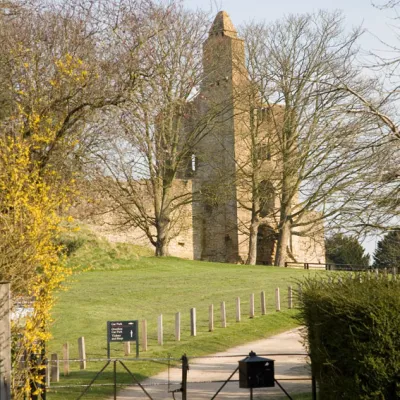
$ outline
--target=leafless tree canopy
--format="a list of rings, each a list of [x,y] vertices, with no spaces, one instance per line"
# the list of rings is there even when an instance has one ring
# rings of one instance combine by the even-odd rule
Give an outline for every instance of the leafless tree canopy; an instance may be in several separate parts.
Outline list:
[[[244,27],[244,37],[248,44],[248,67],[251,80],[260,93],[254,98],[262,100],[262,105],[271,111],[272,123],[276,128],[277,133],[271,146],[271,158],[277,160],[271,172],[271,180],[280,197],[276,217],[278,224],[278,247],[275,261],[276,265],[283,265],[286,258],[289,234],[302,235],[311,234],[317,222],[323,220],[334,224],[338,217],[352,209],[353,191],[358,185],[362,186],[367,156],[371,162],[374,157],[371,147],[377,138],[376,131],[380,125],[373,117],[359,114],[360,100],[354,93],[366,93],[370,96],[377,82],[362,78],[361,71],[356,65],[355,60],[358,51],[357,40],[362,33],[359,29],[349,34],[344,34],[343,17],[340,13],[320,12],[316,14],[291,16],[270,25],[252,24]],[[257,179],[252,183],[253,201],[257,201]],[[258,165],[253,160],[252,174],[256,173]],[[253,136],[259,134],[254,128],[249,130]],[[354,92],[342,89],[354,87]],[[257,218],[253,218],[253,223],[260,219],[260,213]],[[262,209],[255,207],[254,212]],[[280,106],[279,112],[275,111]]]

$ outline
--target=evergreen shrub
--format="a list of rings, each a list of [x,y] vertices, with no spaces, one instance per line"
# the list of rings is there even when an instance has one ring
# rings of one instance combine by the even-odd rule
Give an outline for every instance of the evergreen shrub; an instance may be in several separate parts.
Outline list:
[[[374,399],[385,400],[400,399],[400,281],[383,275],[370,277],[366,273],[360,278],[352,278],[350,274],[344,275],[329,282],[325,279],[310,278],[303,282],[300,302],[300,321],[305,327],[305,338],[311,357],[313,371],[319,387],[320,399],[327,400],[346,399],[350,400],[365,399]]]

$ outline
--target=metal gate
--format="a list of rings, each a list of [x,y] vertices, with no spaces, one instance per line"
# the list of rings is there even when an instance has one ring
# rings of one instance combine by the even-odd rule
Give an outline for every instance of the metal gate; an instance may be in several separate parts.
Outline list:
[[[76,400],[93,398],[93,391],[97,390],[102,392],[102,397],[106,391],[109,400],[121,398],[158,400],[165,399],[194,399],[198,400],[205,399],[209,400],[220,399],[252,399],[253,393],[260,394],[272,399],[284,395],[289,399],[295,393],[307,392],[312,394],[312,398],[316,400],[316,389],[315,382],[311,375],[310,365],[305,363],[309,356],[305,353],[287,353],[283,354],[259,354],[276,360],[275,388],[249,389],[239,389],[238,376],[238,361],[248,356],[235,354],[230,355],[195,357],[187,357],[185,353],[181,358],[135,358],[101,359],[87,359],[88,363],[98,362],[101,367],[86,380],[84,379],[78,384],[52,384],[47,389],[47,399],[51,400],[53,392],[74,392],[76,396],[67,396]],[[144,379],[137,372],[138,363],[160,363],[166,366],[165,371],[153,377]]]

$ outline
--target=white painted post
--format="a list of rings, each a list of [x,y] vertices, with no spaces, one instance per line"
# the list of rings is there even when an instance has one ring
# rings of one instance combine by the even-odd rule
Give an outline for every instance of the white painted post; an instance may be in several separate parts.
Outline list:
[[[236,300],[236,322],[240,322],[241,320],[241,310],[240,297],[237,297]]]
[[[70,371],[69,366],[69,344],[68,342],[63,345],[63,374],[64,376],[68,376]]]
[[[209,307],[209,332],[212,332],[214,329],[214,307],[212,303]]]
[[[376,267],[375,269],[375,276],[378,280],[379,276],[379,271]]]
[[[177,312],[175,315],[175,337],[176,341],[180,341],[181,339],[181,316],[180,312]]]
[[[142,320],[142,351],[147,351],[148,349],[148,345],[147,328],[147,320]]]
[[[11,390],[10,392],[11,384],[11,324],[10,317],[11,319],[10,311],[11,301],[10,282],[0,282],[0,359],[0,367],[1,371],[0,378],[0,398],[6,400],[11,400]]]
[[[80,337],[79,339],[78,337],[78,350],[80,362],[80,368],[81,370],[85,370],[86,368],[86,358],[85,341],[84,337]]]
[[[196,308],[191,308],[190,312],[191,330],[191,336],[196,336],[197,332],[196,321]]]
[[[250,301],[249,316],[250,318],[254,318],[255,313],[254,308],[254,294],[251,294],[250,297]]]
[[[221,324],[222,328],[226,328],[226,313],[225,302],[221,302]]]
[[[158,344],[162,346],[163,344],[163,317],[161,313],[158,318]]]
[[[261,315],[266,315],[266,309],[265,292],[263,291],[261,291]]]
[[[59,363],[58,354],[54,353],[52,354],[51,355],[51,374],[50,378],[51,382],[59,382]]]
[[[129,356],[131,351],[130,342],[124,342],[124,354],[125,356]]]
[[[280,289],[278,288],[276,288],[275,295],[276,311],[280,311]]]
[[[289,286],[288,289],[288,308],[291,309],[293,308],[293,293],[292,286]]]

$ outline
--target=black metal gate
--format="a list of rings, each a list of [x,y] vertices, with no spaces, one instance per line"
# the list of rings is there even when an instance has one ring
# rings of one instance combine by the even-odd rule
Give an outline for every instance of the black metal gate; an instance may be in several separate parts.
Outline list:
[[[150,399],[154,400],[170,398],[186,400],[190,398],[214,400],[215,399],[223,399],[225,393],[232,398],[232,392],[237,393],[234,398],[253,398],[253,389],[248,390],[238,389],[238,374],[237,360],[248,355],[230,355],[195,357],[187,357],[185,353],[181,358],[147,358],[96,359],[95,362],[101,362],[102,366],[87,383],[76,385],[54,384],[47,388],[49,400],[51,400],[51,391],[56,391],[73,389],[77,397],[68,396],[77,400],[86,399],[90,389],[105,387],[110,389],[110,399],[117,400],[121,390],[130,398]],[[292,399],[290,391],[298,392],[300,381],[304,392],[311,392],[313,400],[316,400],[316,385],[310,371],[304,369],[299,372],[293,371],[296,376],[284,375],[278,372],[275,379],[276,387],[272,390],[285,394],[288,399]],[[162,363],[167,367],[161,378],[140,379],[136,376],[135,367],[136,362],[151,362]],[[304,359],[309,357],[306,353],[285,353],[283,354],[261,354],[275,359],[279,370],[280,360],[289,357],[300,357],[304,368]],[[117,381],[121,376],[121,369],[130,379],[130,383]],[[108,370],[108,380],[100,382],[100,377]],[[197,378],[191,377],[191,370],[197,371]],[[127,366],[128,362],[133,363],[133,367]],[[270,389],[264,389],[266,394]],[[224,358],[229,359],[221,363]],[[284,359],[281,364],[285,363]]]

